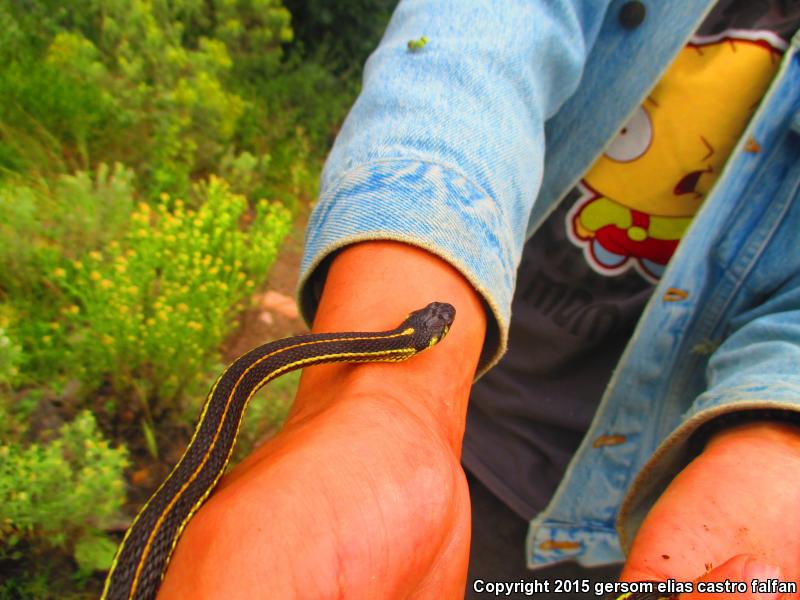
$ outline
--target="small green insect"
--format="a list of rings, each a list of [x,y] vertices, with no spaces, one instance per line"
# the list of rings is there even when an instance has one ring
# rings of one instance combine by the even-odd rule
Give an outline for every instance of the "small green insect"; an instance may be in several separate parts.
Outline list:
[[[420,50],[427,44],[428,40],[427,36],[423,36],[418,39],[414,40],[415,39],[409,40],[407,46],[409,51],[416,52]]]

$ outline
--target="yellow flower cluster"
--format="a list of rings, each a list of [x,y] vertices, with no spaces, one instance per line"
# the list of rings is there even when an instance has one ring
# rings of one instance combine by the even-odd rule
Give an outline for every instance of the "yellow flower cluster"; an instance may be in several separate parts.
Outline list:
[[[53,271],[55,282],[64,282],[65,290],[78,301],[62,311],[74,329],[80,326],[76,318],[80,312],[82,326],[91,328],[91,332],[75,338],[82,347],[74,349],[84,357],[88,377],[125,377],[132,373],[146,371],[153,389],[166,396],[173,394],[179,384],[190,380],[211,364],[222,340],[231,330],[235,310],[242,305],[274,259],[279,242],[288,231],[290,220],[287,212],[262,201],[252,212],[245,198],[231,193],[223,179],[212,178],[200,188],[200,199],[191,203],[164,193],[154,205],[139,203],[131,213],[129,235]]]

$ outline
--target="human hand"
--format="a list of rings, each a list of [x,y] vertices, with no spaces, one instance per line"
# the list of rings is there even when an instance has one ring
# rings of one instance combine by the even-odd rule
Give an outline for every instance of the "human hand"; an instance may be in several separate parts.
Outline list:
[[[753,579],[772,579],[800,583],[800,479],[800,428],[765,421],[737,426],[719,433],[710,440],[705,450],[674,479],[651,510],[637,534],[621,578],[628,581],[653,580],[744,582],[749,586]],[[745,594],[708,594],[696,590],[682,595],[680,599],[695,600],[722,598],[799,599],[800,594],[759,595],[750,591]]]
[[[282,433],[247,459],[227,478],[183,533],[158,598],[304,598],[320,600],[331,598],[462,598],[468,560],[470,515],[468,491],[458,459],[441,439],[425,433],[425,426],[404,407],[382,395],[375,400],[363,397],[339,403],[309,420],[287,424]]]
[[[228,474],[208,501],[190,521],[177,546],[158,598],[290,598],[322,600],[329,598],[462,598],[468,564],[470,516],[468,488],[459,462],[468,395],[483,340],[486,319],[478,295],[449,265],[419,249],[392,243],[368,243],[346,249],[332,264],[314,327],[315,331],[381,331],[396,326],[406,313],[436,299],[454,304],[458,316],[444,341],[403,364],[321,365],[305,370],[292,411],[282,431]]]

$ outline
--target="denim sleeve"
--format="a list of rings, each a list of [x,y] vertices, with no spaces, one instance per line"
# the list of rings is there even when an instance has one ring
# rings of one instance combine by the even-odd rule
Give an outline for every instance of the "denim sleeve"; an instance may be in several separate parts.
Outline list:
[[[544,153],[544,124],[577,88],[588,51],[595,41],[607,4],[598,0],[402,0],[396,10],[380,44],[366,64],[362,91],[342,128],[322,174],[320,197],[308,224],[299,291],[300,304],[306,321],[313,319],[328,258],[347,244],[372,239],[393,239],[425,248],[456,267],[482,296],[488,308],[490,325],[481,362],[481,372],[495,362],[505,349],[514,283],[529,214],[541,182]],[[407,42],[425,37],[428,41],[420,49],[410,49]]]
[[[731,333],[711,357],[707,371],[709,382],[708,390],[697,398],[688,416],[695,417],[707,413],[706,418],[735,410],[762,409],[782,409],[800,411],[800,307],[800,273],[787,280],[777,293],[751,310],[733,320]]]

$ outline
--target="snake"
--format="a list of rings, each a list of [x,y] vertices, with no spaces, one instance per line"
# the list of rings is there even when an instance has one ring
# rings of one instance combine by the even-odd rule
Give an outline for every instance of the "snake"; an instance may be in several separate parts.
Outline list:
[[[209,497],[228,466],[246,408],[255,393],[268,382],[290,371],[324,363],[401,362],[440,342],[448,332],[455,318],[455,308],[448,303],[432,302],[422,309],[414,311],[395,329],[377,332],[310,333],[272,341],[247,352],[232,363],[218,378],[208,394],[189,444],[174,468],[141,509],[128,528],[118,548],[106,578],[101,600],[151,600],[155,598],[178,540],[192,517]]]

